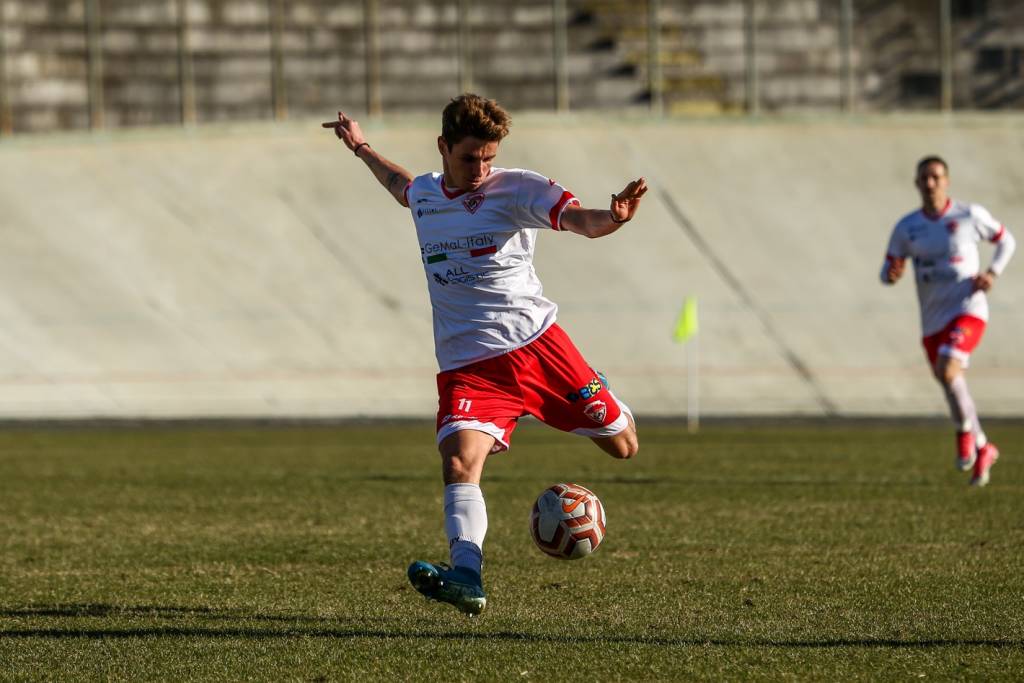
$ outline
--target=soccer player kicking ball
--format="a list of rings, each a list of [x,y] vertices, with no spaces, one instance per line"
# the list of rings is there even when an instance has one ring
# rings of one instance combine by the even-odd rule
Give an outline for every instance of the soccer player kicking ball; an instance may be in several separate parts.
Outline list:
[[[882,283],[893,284],[902,277],[907,257],[913,259],[925,351],[936,378],[943,388],[957,432],[956,465],[962,472],[973,469],[971,484],[979,487],[988,484],[990,469],[999,456],[998,448],[986,438],[964,376],[972,352],[981,340],[988,317],[987,293],[1009,261],[1015,249],[1014,237],[982,206],[951,200],[947,194],[949,182],[947,162],[936,156],[928,156],[918,163],[915,183],[922,200],[922,208],[904,216],[893,229],[881,275]],[[977,245],[983,238],[996,245],[991,264],[984,273],[980,273],[980,259]]]
[[[487,512],[479,484],[487,455],[508,449],[519,418],[529,413],[552,427],[589,437],[613,458],[632,458],[638,451],[637,431],[629,408],[612,394],[603,375],[593,370],[555,320],[557,306],[544,296],[532,262],[539,229],[567,231],[593,238],[610,235],[632,219],[648,187],[642,177],[612,196],[608,210],[582,208],[579,201],[557,182],[528,170],[493,167],[501,141],[509,133],[510,117],[495,101],[466,93],[449,102],[442,113],[442,134],[437,140],[443,171],[414,176],[370,147],[357,123],[339,111],[337,120],[324,123],[361,160],[398,203],[411,209],[432,305],[439,400],[436,426],[444,483],[444,526],[449,541],[451,566],[416,561],[407,570],[412,585],[427,598],[450,603],[469,615],[479,614],[487,605],[481,579],[483,541],[487,530]]]

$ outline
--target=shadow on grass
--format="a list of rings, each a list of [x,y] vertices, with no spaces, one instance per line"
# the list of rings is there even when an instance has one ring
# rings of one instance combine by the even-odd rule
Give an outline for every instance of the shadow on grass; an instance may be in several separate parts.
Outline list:
[[[0,609],[0,618],[20,618],[43,617],[76,618],[86,617],[107,618],[122,616],[145,616],[162,619],[170,619],[188,617],[196,617],[207,620],[260,621],[287,623],[322,623],[332,620],[341,622],[340,618],[328,619],[298,615],[279,615],[248,612],[240,610],[220,609],[198,606],[150,605],[121,605],[86,603],[36,605],[4,609]],[[0,637],[10,632],[0,626]]]
[[[389,639],[461,640],[613,645],[618,644],[664,647],[709,646],[813,649],[852,648],[920,649],[958,647],[1024,648],[1024,639],[976,639],[964,638],[908,640],[889,638],[853,638],[784,640],[728,638],[673,638],[646,636],[569,635],[499,631],[490,632],[417,630],[406,628],[340,628],[331,625],[354,619],[265,614],[201,607],[141,605],[131,606],[96,604],[69,604],[28,606],[0,610],[0,618],[56,617],[61,618],[143,616],[170,619],[187,617],[240,621],[272,622],[284,625],[280,628],[257,627],[147,626],[117,628],[68,626],[63,628],[37,627],[11,628],[0,627],[0,638],[96,639],[169,638],[216,638],[267,639],[272,638]],[[474,627],[485,622],[475,621]]]

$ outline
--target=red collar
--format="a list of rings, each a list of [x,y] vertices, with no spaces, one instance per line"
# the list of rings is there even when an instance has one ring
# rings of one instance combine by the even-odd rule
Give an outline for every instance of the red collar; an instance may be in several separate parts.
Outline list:
[[[937,214],[933,214],[925,208],[922,208],[922,212],[924,216],[930,220],[937,220],[943,217],[949,210],[951,208],[952,202],[951,198],[947,198],[947,201],[942,210],[942,211]]]
[[[445,183],[443,173],[440,180],[440,186],[445,196],[449,199],[453,199],[459,197],[467,191],[461,189],[449,190]]]
[[[466,190],[448,188],[445,182],[444,174],[443,171],[439,180],[439,184],[444,195],[449,199],[454,199],[466,193]],[[485,185],[494,172],[492,168],[488,175],[484,180],[480,188],[477,188],[477,191],[481,191],[484,184]]]

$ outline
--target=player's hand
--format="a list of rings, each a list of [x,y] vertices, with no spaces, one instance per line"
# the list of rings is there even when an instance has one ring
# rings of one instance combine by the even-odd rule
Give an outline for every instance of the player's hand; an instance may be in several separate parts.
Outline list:
[[[974,290],[979,291],[988,292],[994,284],[996,276],[990,271],[985,271],[987,272],[975,276],[973,283]]]
[[[612,215],[616,222],[625,222],[632,219],[638,208],[641,199],[648,189],[644,178],[640,178],[631,182],[618,194],[612,195],[610,209]]]
[[[346,116],[343,112],[339,111],[337,120],[322,123],[322,128],[329,128],[333,129],[337,137],[352,151],[359,145],[366,142],[358,122]]]
[[[905,260],[901,259],[893,259],[890,260],[887,272],[887,279],[889,283],[895,283],[902,277],[905,267]]]

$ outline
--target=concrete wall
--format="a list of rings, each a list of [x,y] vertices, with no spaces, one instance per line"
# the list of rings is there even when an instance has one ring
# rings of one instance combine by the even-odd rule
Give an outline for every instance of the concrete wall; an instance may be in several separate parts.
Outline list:
[[[19,138],[0,145],[0,417],[75,416],[289,416],[430,415],[436,404],[429,305],[411,220],[316,119],[299,123],[90,136]],[[911,180],[916,158],[937,151],[951,161],[954,196],[982,202],[1022,238],[1022,122],[1016,118],[891,118],[848,121],[669,121],[518,117],[499,159],[504,166],[528,166],[558,179],[589,205],[599,207],[632,176],[646,175],[653,187],[638,219],[612,237],[591,242],[570,234],[542,234],[537,267],[564,325],[595,367],[605,370],[619,393],[641,414],[681,414],[686,408],[686,349],[671,342],[670,332],[685,295],[700,300],[700,404],[705,414],[940,414],[946,409],[922,359],[912,282],[884,289],[876,277],[894,219],[917,204]],[[1016,351],[1024,334],[1024,269],[1018,256],[992,295],[993,322],[969,375],[982,414],[1024,414],[1024,362]],[[365,126],[373,146],[418,173],[436,167],[434,117]]]

